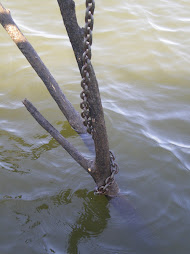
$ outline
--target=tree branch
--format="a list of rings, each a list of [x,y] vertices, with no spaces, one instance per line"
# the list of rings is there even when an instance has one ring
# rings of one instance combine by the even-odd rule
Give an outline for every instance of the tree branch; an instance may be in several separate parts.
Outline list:
[[[90,111],[92,115],[93,132],[93,136],[95,144],[96,158],[96,181],[97,185],[100,186],[104,183],[104,180],[111,174],[110,167],[110,163],[109,146],[106,128],[105,123],[103,110],[97,81],[92,65],[90,64],[89,72],[90,76],[91,83],[89,87],[90,95],[89,97]],[[82,28],[79,27],[76,16],[75,7],[75,2],[72,0],[57,0],[59,5],[64,24],[66,28],[73,50],[75,54],[76,60],[78,64],[80,72],[82,68],[82,55],[84,51],[83,40],[84,40]]]
[[[82,55],[84,51],[83,47],[82,47],[84,38],[83,29],[79,27],[76,16],[75,7],[75,2],[72,0],[57,0],[58,3],[60,8],[61,13],[65,27],[71,43],[78,65],[80,71],[81,71],[83,63],[82,62]]]
[[[80,153],[78,151],[75,147],[71,144],[54,128],[39,112],[33,105],[33,104],[26,99],[22,102],[30,113],[41,126],[64,148],[72,157],[75,161],[79,164],[89,173],[93,170],[92,165],[92,161],[91,161],[87,159]]]
[[[56,102],[60,109],[67,119],[75,131],[79,133],[86,133],[86,129],[83,124],[82,119],[79,114],[65,96],[57,83],[51,74],[38,55],[32,46],[27,40],[17,26],[11,16],[10,11],[4,8],[0,2],[0,22],[1,24],[10,36],[20,50],[26,58],[43,82],[51,95]]]
[[[27,109],[41,126],[52,135],[73,158],[92,176],[98,187],[104,184],[106,179],[111,173],[110,161],[109,146],[105,123],[103,110],[97,80],[91,62],[89,68],[90,82],[89,89],[90,95],[88,99],[89,101],[91,115],[93,128],[93,135],[95,146],[96,157],[94,162],[88,160],[82,155],[45,119],[29,101],[25,100],[23,102]],[[9,11],[4,8],[0,2],[0,22],[16,44],[46,86],[51,95],[56,102],[60,109],[66,117],[72,127],[79,133],[86,133],[86,128],[83,126],[82,119],[62,92],[57,83],[31,45],[24,36],[15,23],[12,18]],[[60,7],[61,12],[66,29],[73,48],[80,72],[82,68],[82,55],[84,50],[83,45],[83,29],[78,26],[75,10],[75,4],[73,0],[57,0]],[[106,195],[117,195],[118,191],[117,183],[114,181],[106,193]]]

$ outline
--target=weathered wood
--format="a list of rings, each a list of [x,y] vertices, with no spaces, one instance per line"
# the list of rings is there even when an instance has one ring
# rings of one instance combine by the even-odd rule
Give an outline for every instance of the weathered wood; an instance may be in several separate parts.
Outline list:
[[[32,46],[27,40],[18,27],[15,23],[11,16],[10,11],[4,8],[0,2],[0,22],[1,24],[10,36],[20,50],[26,58],[43,82],[51,95],[56,102],[60,109],[67,119],[75,131],[79,133],[86,133],[86,129],[83,124],[82,119],[78,112],[74,108],[67,98],[65,96],[56,81],[42,61]]]
[[[31,102],[26,99],[23,102],[26,108],[38,123],[40,125],[60,144],[71,156],[74,160],[90,174],[96,183],[97,179],[97,173],[96,175],[97,169],[93,161],[86,158],[69,142],[59,133],[59,131],[54,128],[40,113],[34,106]],[[118,188],[116,183],[114,183],[106,194],[110,196],[115,196],[116,189],[118,192]]]
[[[82,62],[82,55],[84,51],[83,44],[84,37],[83,32],[83,28],[80,28],[80,26],[78,24],[75,9],[75,2],[72,0],[60,0],[56,1],[58,2],[63,20],[65,27],[71,43],[78,65],[80,71],[81,71],[83,63]]]
[[[90,63],[89,71],[91,83],[89,89],[90,93],[89,102],[92,114],[93,136],[95,147],[96,157],[94,162],[88,160],[81,154],[65,139],[62,136],[37,110],[30,102],[26,100],[23,102],[27,109],[41,126],[52,135],[73,158],[92,176],[98,187],[104,184],[105,180],[111,173],[110,161],[109,146],[105,123],[103,110],[97,80],[92,66]],[[7,10],[0,4],[0,22],[29,62],[38,75],[42,80],[53,98],[73,128],[79,133],[86,133],[86,128],[83,126],[82,119],[64,95],[57,83],[31,45],[24,36],[15,23],[12,18],[9,11]],[[80,72],[82,67],[83,41],[83,29],[78,26],[75,11],[75,4],[73,0],[58,0],[62,16],[77,60]],[[110,186],[105,194],[111,196],[116,196],[119,190],[116,181]]]
[[[30,113],[41,126],[58,142],[72,157],[75,161],[81,165],[88,173],[90,169],[91,171],[92,169],[92,164],[93,162],[85,158],[82,154],[78,152],[78,150],[63,137],[59,132],[59,131],[54,128],[40,113],[33,105],[31,102],[26,99],[22,102]]]
[[[103,185],[105,180],[111,173],[110,163],[109,146],[102,105],[99,91],[98,84],[92,65],[90,63],[89,73],[91,82],[89,87],[90,95],[89,99],[90,111],[92,115],[93,135],[95,146],[96,157],[95,161],[96,171],[94,174],[94,179],[97,185],[99,186]],[[79,27],[76,16],[75,7],[75,2],[72,0],[57,0],[59,5],[64,24],[65,26],[78,64],[80,72],[82,68],[82,55],[84,51],[83,40],[84,39],[83,34],[83,29]],[[112,185],[112,193],[115,192],[115,194],[119,191],[116,183]]]

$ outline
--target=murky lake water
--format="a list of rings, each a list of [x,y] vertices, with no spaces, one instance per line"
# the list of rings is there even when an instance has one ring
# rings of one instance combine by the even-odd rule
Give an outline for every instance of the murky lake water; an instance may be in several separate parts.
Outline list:
[[[130,1],[100,0],[96,4],[93,52],[93,64],[99,81],[111,149],[115,152],[121,169],[117,178],[123,197],[127,198],[136,216],[146,230],[142,236],[151,244],[141,243],[141,237],[133,228],[133,216],[128,209],[121,211],[103,197],[93,196],[94,183],[88,174],[74,162],[72,158],[36,123],[23,106],[21,102],[26,96],[51,123],[81,151],[87,154],[87,150],[80,139],[70,127],[42,83],[1,26],[0,29],[0,205],[0,253],[5,254],[86,253],[105,253],[109,254],[146,253],[188,254],[190,250],[189,236],[190,232],[190,69],[190,5],[188,0],[161,0],[157,1],[139,0]],[[11,9],[12,15],[22,31],[33,45],[74,106],[79,110],[80,77],[70,44],[65,31],[56,1],[50,0],[44,5],[44,1],[5,1],[1,3],[7,8]],[[76,0],[79,23],[83,25],[84,11],[84,1]]]

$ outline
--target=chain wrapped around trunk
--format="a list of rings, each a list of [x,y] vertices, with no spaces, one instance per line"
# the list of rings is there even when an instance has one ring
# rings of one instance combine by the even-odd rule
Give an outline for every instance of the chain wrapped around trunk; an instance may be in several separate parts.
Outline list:
[[[108,189],[108,187],[112,185],[115,180],[114,178],[115,174],[117,174],[119,172],[119,168],[117,163],[115,161],[115,157],[112,151],[110,151],[110,161],[111,171],[111,175],[107,177],[103,185],[95,189],[94,194],[99,195],[105,195]]]
[[[95,5],[95,1],[93,0],[86,0],[85,26],[84,29],[84,52],[82,56],[82,60],[83,64],[81,72],[82,79],[81,82],[82,91],[80,95],[82,101],[80,104],[82,111],[81,115],[84,120],[83,123],[87,128],[87,132],[93,136],[93,130],[91,112],[90,105],[88,99],[90,95],[89,91],[89,87],[91,84],[89,70],[89,66],[91,63],[91,52],[92,38],[92,34],[94,22],[93,14],[94,14]],[[119,170],[117,163],[115,163],[115,157],[111,151],[110,152],[110,162],[111,174],[105,181],[103,185],[99,187],[95,190],[95,194],[106,194],[107,191],[109,187],[110,186],[115,182],[114,178],[115,174],[117,174]]]
[[[81,115],[84,120],[83,123],[87,128],[87,132],[91,134],[93,132],[91,115],[89,102],[88,101],[89,94],[90,78],[89,71],[88,71],[91,58],[91,54],[92,36],[93,25],[94,23],[93,16],[95,7],[95,3],[94,0],[86,0],[86,12],[85,17],[84,38],[84,52],[82,57],[83,65],[81,73],[82,77],[81,84],[81,86],[83,89],[80,95],[81,99],[83,100],[80,104],[82,111]]]

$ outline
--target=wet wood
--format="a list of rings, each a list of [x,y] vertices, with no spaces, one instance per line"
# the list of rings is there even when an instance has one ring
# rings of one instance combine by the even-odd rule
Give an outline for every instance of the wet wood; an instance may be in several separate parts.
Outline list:
[[[67,98],[65,96],[56,81],[42,61],[32,46],[27,40],[18,27],[15,23],[11,16],[10,11],[6,9],[0,3],[0,22],[1,24],[10,36],[22,53],[26,58],[43,82],[51,95],[70,124],[76,132],[81,133],[86,133],[86,129],[83,124],[82,119],[78,112],[74,108]]]
[[[98,187],[104,184],[107,177],[111,175],[110,161],[109,146],[103,110],[98,85],[95,73],[90,62],[89,71],[91,81],[89,89],[90,93],[89,102],[92,116],[93,136],[96,156],[94,162],[88,160],[82,155],[65,139],[62,136],[37,110],[29,101],[24,100],[24,104],[28,110],[40,125],[54,137],[71,156],[92,176]],[[57,83],[32,46],[27,40],[14,22],[12,18],[9,10],[6,10],[0,3],[0,22],[20,50],[29,62],[38,75],[42,80],[53,98],[73,128],[79,133],[86,133],[86,127],[83,126],[82,118],[67,99]],[[83,40],[83,29],[78,26],[75,10],[75,4],[73,0],[58,0],[58,1],[65,26],[73,48],[80,72],[82,68]],[[105,194],[112,196],[117,195],[119,190],[116,182],[114,182]]]
[[[90,111],[92,115],[93,137],[95,145],[96,159],[95,158],[96,171],[94,174],[94,179],[97,185],[100,186],[104,183],[105,179],[111,174],[110,164],[109,145],[106,128],[101,100],[100,95],[98,84],[94,70],[92,65],[90,62],[89,74],[90,72],[90,79],[91,81],[89,90],[90,92],[89,102],[90,106]],[[83,28],[80,28],[77,21],[75,9],[75,2],[72,0],[57,0],[59,5],[64,24],[66,28],[72,46],[75,54],[76,60],[78,64],[80,72],[82,68],[82,55],[84,51],[83,44]],[[112,187],[112,193],[118,193],[118,188],[116,182]]]
[[[64,148],[72,157],[75,161],[79,164],[88,172],[92,167],[93,162],[85,158],[78,150],[59,133],[59,131],[54,128],[40,113],[33,105],[31,102],[26,99],[23,102],[23,103],[27,109],[37,122]]]

